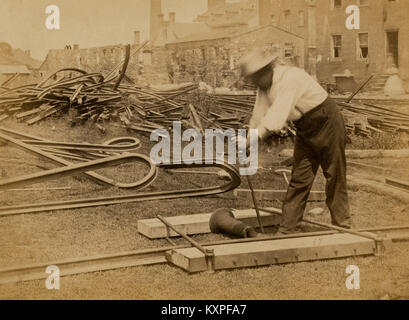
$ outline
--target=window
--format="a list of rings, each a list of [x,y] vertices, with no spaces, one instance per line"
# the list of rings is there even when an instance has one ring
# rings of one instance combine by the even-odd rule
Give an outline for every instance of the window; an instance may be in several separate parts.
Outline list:
[[[285,58],[289,58],[293,56],[294,56],[294,48],[291,44],[287,44],[286,42],[284,50],[284,56]]]
[[[358,36],[358,43],[357,47],[358,51],[358,59],[365,59],[365,61],[368,57],[369,51],[369,40],[368,33],[359,33]]]
[[[342,36],[340,35],[333,35],[332,38],[332,58],[341,58],[342,44]]]
[[[332,0],[332,8],[342,8],[342,0]]]
[[[298,14],[298,25],[299,27],[303,27],[304,25],[304,11],[300,10]]]

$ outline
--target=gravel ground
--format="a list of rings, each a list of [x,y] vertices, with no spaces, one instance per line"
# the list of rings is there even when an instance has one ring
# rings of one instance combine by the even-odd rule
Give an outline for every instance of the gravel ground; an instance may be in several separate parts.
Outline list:
[[[0,285],[0,299],[350,299],[409,298],[409,247],[407,243],[393,244],[384,257],[364,257],[281,265],[259,268],[250,268],[190,275],[179,269],[170,265],[147,266],[63,277],[60,291],[50,291],[44,288],[44,281],[33,281],[15,284]],[[164,240],[149,240],[137,233],[137,220],[157,215],[170,216],[210,212],[220,207],[247,208],[252,206],[251,202],[243,199],[234,200],[229,193],[218,197],[211,197],[143,202],[74,210],[57,211],[0,218],[0,268],[78,257],[165,246],[170,245]],[[408,205],[386,195],[382,196],[353,188],[350,192],[351,209],[357,227],[383,226],[409,224]],[[69,187],[69,190],[0,192],[0,206],[22,203],[126,194],[128,192],[99,186],[84,177],[67,177],[28,187]],[[104,136],[87,125],[71,128],[63,117],[45,121],[30,127],[12,120],[3,121],[1,125],[49,139],[61,141],[76,141],[100,143],[114,137],[134,135],[119,128],[110,128]],[[13,177],[55,167],[49,162],[7,145],[0,147],[0,173],[3,178]],[[215,183],[215,177],[176,174],[172,175],[162,171],[153,184],[144,191],[171,190]],[[256,188],[286,189],[285,179],[274,173],[278,159],[274,156],[278,151],[271,148],[271,153],[263,155],[260,161],[263,168],[252,180]],[[115,170],[101,170],[97,172],[113,176],[122,181],[127,181],[143,176],[144,169],[135,165],[123,165]],[[364,160],[368,164],[394,168],[394,176],[403,179],[408,177],[408,159]],[[352,291],[345,288],[346,267],[352,264],[359,265],[361,274],[361,289]],[[330,221],[328,210],[318,215],[305,215],[311,219],[326,222]],[[210,234],[193,237],[200,242],[224,238],[218,235]],[[314,185],[314,190],[324,190],[324,178],[319,174]],[[148,154],[148,139],[139,137],[142,141],[141,153]],[[280,201],[263,201],[262,205],[280,207]],[[322,203],[309,203],[308,208],[325,205]],[[304,231],[317,230],[303,225]],[[244,178],[241,188],[248,188]],[[181,239],[176,239],[176,243],[186,243]]]

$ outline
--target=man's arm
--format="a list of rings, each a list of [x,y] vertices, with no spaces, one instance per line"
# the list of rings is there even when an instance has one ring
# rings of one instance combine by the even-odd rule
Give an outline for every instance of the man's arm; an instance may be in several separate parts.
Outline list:
[[[257,128],[259,131],[260,138],[265,137],[269,131],[277,132],[283,129],[292,110],[293,109],[302,93],[297,77],[296,73],[290,72],[283,76],[283,77],[277,85],[277,96],[273,103],[268,109],[266,113],[260,122]]]
[[[261,123],[261,122],[267,111],[270,106],[268,98],[266,92],[259,89],[257,91],[256,99],[253,111],[252,116],[249,122],[249,127],[252,129],[256,129]]]

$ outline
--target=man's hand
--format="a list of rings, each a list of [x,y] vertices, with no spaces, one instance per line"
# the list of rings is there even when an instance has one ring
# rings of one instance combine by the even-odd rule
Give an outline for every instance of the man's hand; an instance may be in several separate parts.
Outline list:
[[[269,132],[264,126],[260,126],[257,128],[258,132],[258,136],[260,141],[261,141],[265,140],[269,133]]]

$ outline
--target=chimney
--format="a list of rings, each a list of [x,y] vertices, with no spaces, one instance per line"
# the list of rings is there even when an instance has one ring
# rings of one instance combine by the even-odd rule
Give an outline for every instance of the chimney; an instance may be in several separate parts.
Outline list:
[[[170,12],[169,15],[169,23],[170,25],[174,25],[175,23],[175,12]]]
[[[74,44],[73,47],[74,50],[78,50],[79,49],[79,45],[78,44]]]
[[[162,11],[161,0],[150,0],[150,33],[149,37],[151,42],[155,40],[158,35],[159,34],[162,27],[162,23],[160,15],[162,14]]]
[[[208,0],[208,10],[212,10],[217,7],[225,5],[226,1],[227,0]]]
[[[140,43],[140,31],[134,31],[134,43],[135,45],[139,45]]]
[[[271,19],[272,9],[271,1],[259,0],[258,1],[258,11],[259,21],[259,25],[264,25],[269,24],[271,23]]]

